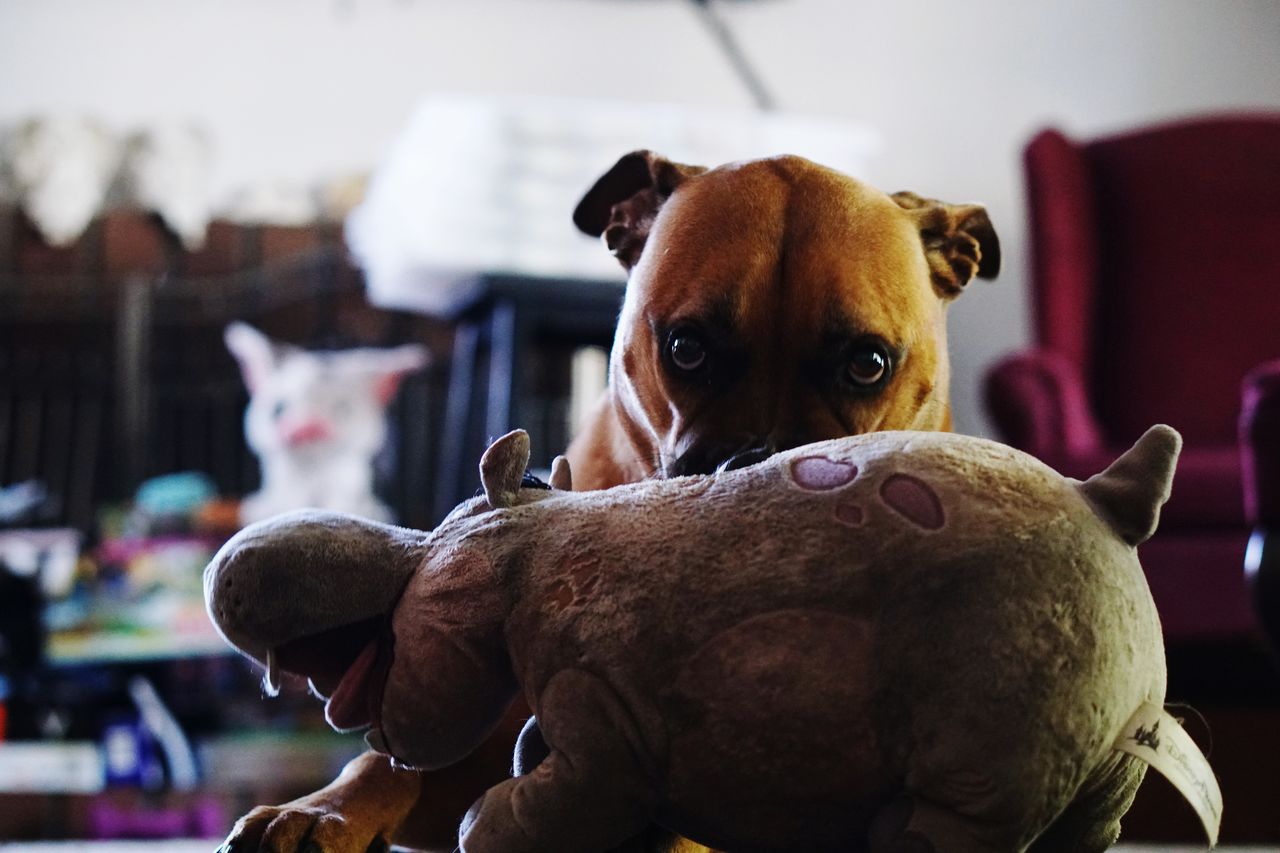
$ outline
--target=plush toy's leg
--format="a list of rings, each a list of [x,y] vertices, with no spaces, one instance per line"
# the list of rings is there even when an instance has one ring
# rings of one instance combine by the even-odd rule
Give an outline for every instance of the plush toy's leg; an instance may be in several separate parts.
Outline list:
[[[514,752],[513,765],[513,775],[518,776],[523,776],[533,772],[550,754],[550,750],[543,736],[536,717],[530,717],[526,722],[517,739]]]
[[[1120,821],[1131,805],[1145,774],[1147,765],[1134,757],[1117,752],[1102,772],[1101,778],[1075,799],[1029,849],[1029,853],[1095,853],[1109,849],[1120,836]]]
[[[490,789],[472,809],[460,830],[462,853],[592,853],[614,847],[639,832],[651,820],[658,799],[652,772],[642,765],[644,750],[631,718],[613,692],[597,678],[582,672],[568,671],[557,674],[543,691],[538,724],[550,753],[530,774],[508,780]]]
[[[917,798],[903,797],[889,804],[873,820],[868,840],[870,853],[1013,853],[1017,849],[1006,839],[998,838],[997,827],[990,822],[978,820]]]
[[[657,825],[651,825],[640,834],[612,849],[607,853],[711,853],[707,848],[681,839],[669,830]],[[533,772],[541,762],[549,756],[550,752],[537,721],[536,717],[531,717],[526,723],[517,740],[513,765],[515,776],[521,776]]]

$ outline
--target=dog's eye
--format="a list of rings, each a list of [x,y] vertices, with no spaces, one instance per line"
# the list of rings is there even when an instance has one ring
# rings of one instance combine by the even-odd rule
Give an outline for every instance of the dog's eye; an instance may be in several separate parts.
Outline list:
[[[286,403],[282,400],[276,402],[272,408],[272,418],[278,420],[283,417],[286,410]]]
[[[689,331],[679,331],[672,334],[668,343],[668,352],[672,363],[678,368],[684,371],[694,371],[700,368],[707,360],[707,349],[701,338],[696,334]]]
[[[858,343],[853,349],[845,368],[845,380],[856,388],[870,388],[882,382],[891,371],[891,362],[889,354],[884,345],[878,342]]]

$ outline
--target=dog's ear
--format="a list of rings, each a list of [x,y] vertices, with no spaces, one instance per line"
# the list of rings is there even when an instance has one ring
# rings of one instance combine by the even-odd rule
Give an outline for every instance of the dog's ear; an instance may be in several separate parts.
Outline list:
[[[588,190],[574,211],[573,220],[579,229],[590,236],[603,237],[607,247],[626,269],[631,269],[638,260],[657,212],[683,180],[707,171],[704,167],[679,164],[646,150],[638,150],[625,155]]]
[[[998,274],[1001,260],[999,241],[985,208],[977,204],[955,205],[927,198],[908,192],[899,192],[891,196],[900,207],[910,212],[917,221],[934,285],[942,296],[957,296],[974,276],[992,280]]]

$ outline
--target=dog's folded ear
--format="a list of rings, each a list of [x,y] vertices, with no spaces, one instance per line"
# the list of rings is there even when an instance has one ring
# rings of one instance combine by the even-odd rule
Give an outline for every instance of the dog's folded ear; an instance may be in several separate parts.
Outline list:
[[[992,280],[998,274],[1001,260],[999,241],[985,208],[977,204],[955,205],[927,198],[908,192],[898,192],[891,196],[898,205],[912,214],[917,221],[934,285],[943,296],[957,296],[974,276]]]
[[[580,230],[592,236],[603,237],[607,247],[627,270],[631,269],[639,259],[650,229],[659,210],[681,182],[707,170],[703,167],[678,164],[648,150],[638,150],[625,155],[588,190],[574,211],[573,221]]]

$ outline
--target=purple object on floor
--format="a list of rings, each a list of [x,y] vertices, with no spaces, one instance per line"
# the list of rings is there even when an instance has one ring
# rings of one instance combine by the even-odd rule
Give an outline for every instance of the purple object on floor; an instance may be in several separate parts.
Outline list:
[[[227,822],[225,809],[213,798],[203,798],[184,807],[149,809],[125,806],[103,800],[92,803],[87,810],[87,826],[89,837],[97,840],[128,839],[221,838]]]

